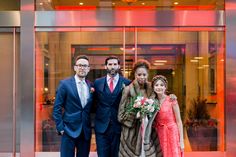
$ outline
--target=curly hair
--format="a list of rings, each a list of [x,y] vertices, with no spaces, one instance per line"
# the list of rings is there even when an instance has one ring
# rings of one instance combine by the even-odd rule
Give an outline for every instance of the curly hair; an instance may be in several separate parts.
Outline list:
[[[135,73],[137,69],[141,67],[146,69],[149,70],[150,68],[150,64],[147,60],[143,59],[138,60],[135,64],[134,62],[133,68],[133,70]]]
[[[148,72],[150,68],[150,64],[147,60],[143,59],[139,59],[138,61],[134,63],[133,68],[131,73],[131,77],[133,77],[130,79],[134,79],[134,75],[137,69],[140,68],[145,68]]]

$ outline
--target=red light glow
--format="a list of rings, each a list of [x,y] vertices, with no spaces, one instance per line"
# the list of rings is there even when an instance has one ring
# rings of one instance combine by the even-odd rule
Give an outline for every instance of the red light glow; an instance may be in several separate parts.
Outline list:
[[[55,6],[55,10],[96,10],[96,6]]]
[[[96,47],[92,48],[88,48],[88,51],[109,51],[110,49],[106,47]]]

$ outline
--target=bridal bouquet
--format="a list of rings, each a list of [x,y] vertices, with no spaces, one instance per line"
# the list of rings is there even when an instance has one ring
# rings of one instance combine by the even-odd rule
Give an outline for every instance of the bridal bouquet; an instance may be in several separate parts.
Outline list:
[[[140,131],[142,139],[142,147],[141,156],[145,156],[144,145],[144,141],[146,129],[149,123],[148,116],[152,116],[155,112],[155,111],[160,110],[160,107],[158,102],[156,101],[158,100],[149,99],[140,95],[136,96],[138,97],[131,98],[129,103],[127,106],[126,111],[129,113],[133,113],[135,114],[137,119],[140,119],[141,123],[140,127]]]
[[[160,110],[159,104],[158,104],[157,100],[149,99],[145,97],[141,96],[138,96],[134,98],[131,98],[131,100],[128,106],[127,107],[127,112],[131,113],[132,112],[136,114],[137,116],[141,116],[143,117],[145,115],[152,115],[156,110]]]

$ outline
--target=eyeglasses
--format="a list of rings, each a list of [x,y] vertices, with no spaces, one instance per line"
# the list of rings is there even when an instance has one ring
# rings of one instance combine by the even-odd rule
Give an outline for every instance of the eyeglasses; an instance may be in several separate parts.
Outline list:
[[[89,65],[83,64],[76,64],[78,65],[74,65],[80,68],[85,68],[89,67]]]

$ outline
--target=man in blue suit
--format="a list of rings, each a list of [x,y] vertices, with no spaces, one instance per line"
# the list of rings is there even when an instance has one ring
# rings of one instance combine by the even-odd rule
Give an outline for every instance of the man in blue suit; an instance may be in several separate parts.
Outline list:
[[[76,149],[76,157],[88,157],[90,150],[91,133],[90,112],[92,104],[92,93],[89,91],[92,91],[91,83],[87,80],[85,78],[90,70],[89,63],[89,59],[85,56],[77,56],[74,67],[75,75],[67,79],[60,81],[56,94],[56,97],[53,112],[53,117],[56,123],[56,127],[59,134],[62,135],[61,142],[61,147],[60,151],[61,157],[74,157],[75,153],[75,147]]]
[[[117,119],[118,109],[122,94],[122,90],[124,86],[129,85],[131,81],[119,75],[120,65],[120,60],[115,56],[109,56],[105,61],[105,68],[107,71],[107,75],[101,78],[95,80],[94,84],[96,100],[97,103],[96,106],[97,107],[95,119],[95,127],[96,141],[98,157],[118,157],[119,146],[120,142],[121,126]]]

